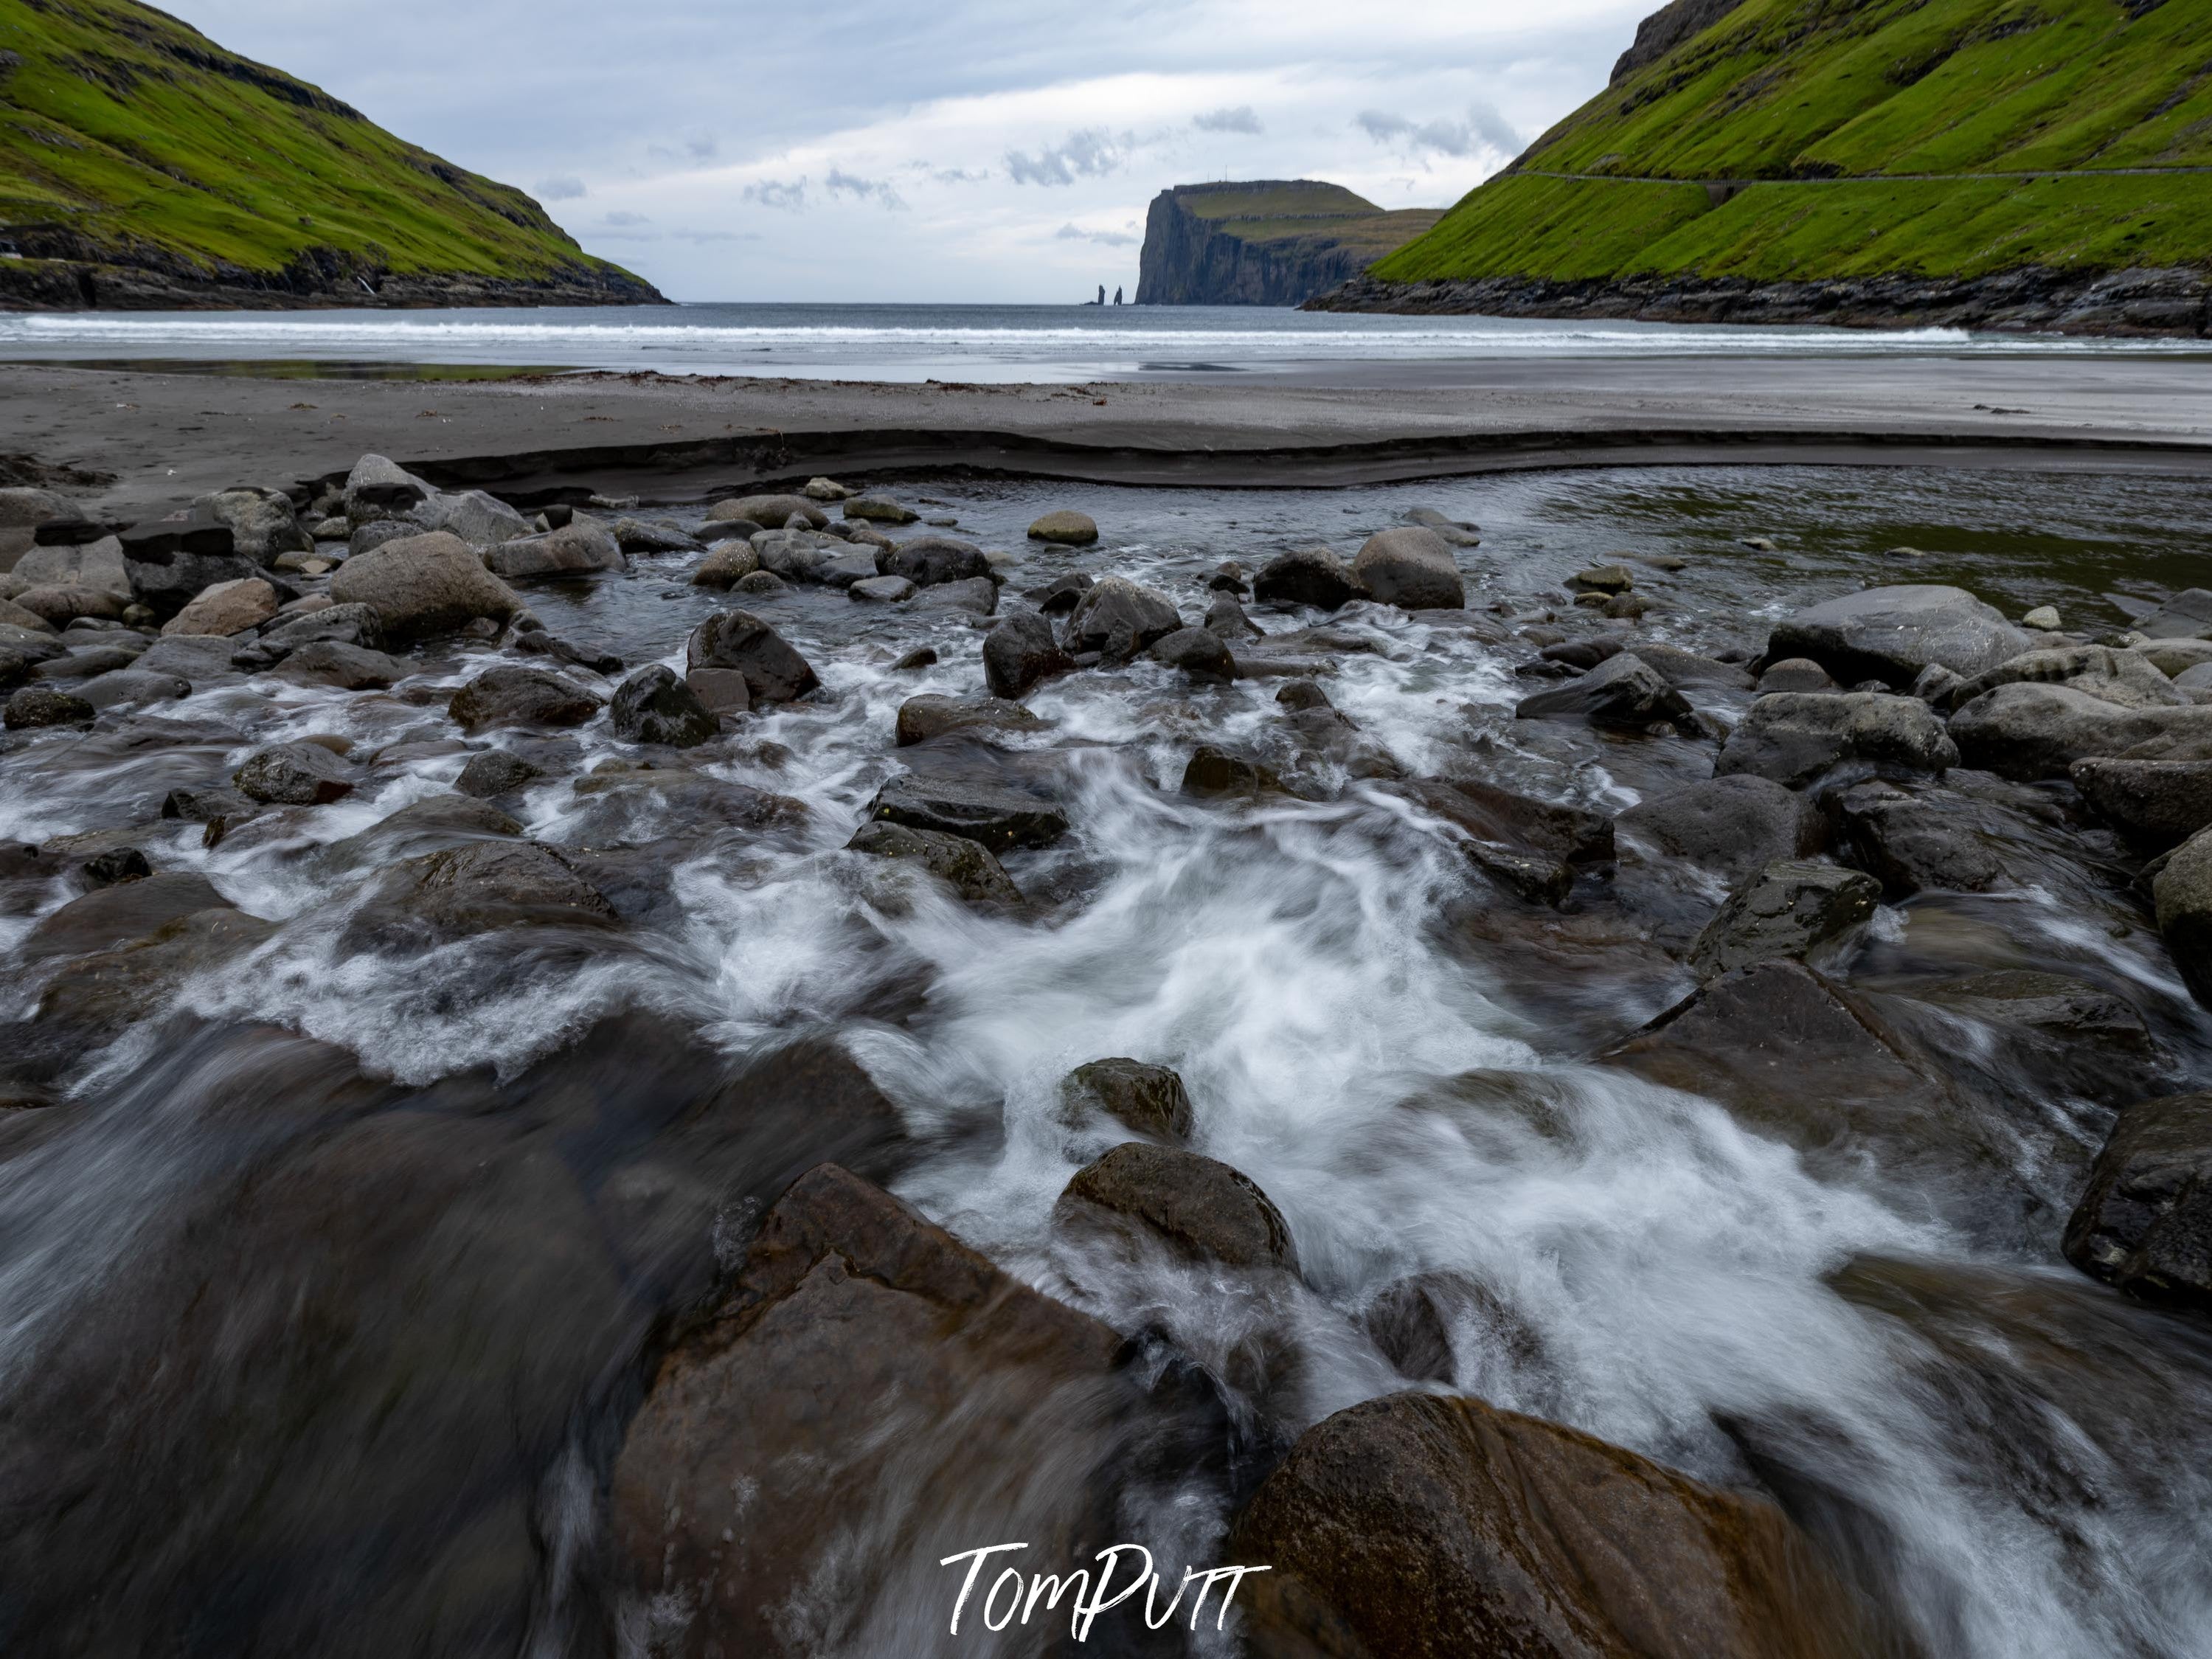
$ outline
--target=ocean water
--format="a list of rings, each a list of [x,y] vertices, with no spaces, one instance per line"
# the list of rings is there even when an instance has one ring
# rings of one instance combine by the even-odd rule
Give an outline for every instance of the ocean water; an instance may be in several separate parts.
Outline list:
[[[2087,339],[1933,328],[1898,331],[1322,313],[1253,307],[697,304],[671,307],[569,308],[282,313],[69,313],[0,317],[0,359],[215,364],[475,365],[898,381],[1018,382],[1312,374],[1359,365],[1454,364],[1525,358],[1897,356],[2158,356],[2203,352],[2196,341]]]

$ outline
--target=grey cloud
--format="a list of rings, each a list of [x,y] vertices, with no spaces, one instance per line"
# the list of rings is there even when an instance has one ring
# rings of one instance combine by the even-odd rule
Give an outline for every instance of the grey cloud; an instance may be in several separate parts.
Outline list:
[[[586,195],[586,188],[580,179],[572,176],[560,176],[540,180],[534,187],[534,193],[541,201],[557,201],[578,199]]]
[[[936,167],[928,162],[917,161],[907,163],[907,169],[939,184],[975,184],[988,182],[992,176],[988,170],[972,171],[957,167],[945,168]]]
[[[1230,132],[1256,136],[1263,133],[1263,126],[1255,110],[1249,105],[1218,109],[1201,113],[1193,118],[1193,125],[1201,131],[1213,132]]]
[[[1133,133],[1112,134],[1097,128],[1072,132],[1060,144],[1042,149],[1033,155],[1010,150],[1005,157],[1010,178],[1016,185],[1033,183],[1047,186],[1072,185],[1077,177],[1102,177],[1115,171],[1124,163],[1137,143]]]
[[[802,211],[805,206],[806,179],[802,178],[793,180],[764,180],[745,185],[741,193],[743,200],[776,210],[790,211]]]
[[[1462,159],[1486,148],[1510,155],[1522,148],[1519,135],[1492,106],[1479,103],[1470,106],[1467,120],[1455,123],[1440,119],[1418,124],[1404,117],[1376,111],[1361,112],[1354,124],[1376,142],[1405,153],[1434,152]]]
[[[651,220],[646,216],[628,210],[617,210],[607,213],[604,218],[604,223],[611,227],[631,227],[649,223]]]
[[[719,139],[714,135],[703,132],[694,132],[684,136],[677,147],[656,144],[647,146],[647,153],[656,158],[702,162],[716,159],[720,151]]]
[[[1137,235],[1118,232],[1090,230],[1069,223],[1062,225],[1054,234],[1055,240],[1085,240],[1111,246],[1126,246],[1138,244],[1141,239]]]
[[[904,210],[907,205],[890,182],[870,179],[849,174],[833,167],[825,179],[826,188],[833,194],[848,194],[862,200],[874,200],[888,210]]]

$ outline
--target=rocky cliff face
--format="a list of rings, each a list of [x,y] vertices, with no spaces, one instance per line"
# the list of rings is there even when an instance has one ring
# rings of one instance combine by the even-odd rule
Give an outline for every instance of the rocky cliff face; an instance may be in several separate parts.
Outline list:
[[[1427,210],[1387,211],[1340,187],[1309,179],[1173,187],[1155,198],[1149,210],[1136,298],[1138,304],[1297,306],[1359,275],[1368,264],[1428,228],[1440,215]]]
[[[1391,283],[1363,276],[1305,303],[1312,310],[1742,325],[1808,324],[1875,328],[1925,326],[2049,331],[2084,335],[2212,337],[2212,274],[2185,267],[2081,273],[2030,267],[1977,278],[1936,278],[1905,276],[1796,283],[1685,277],[1556,281],[1507,276]]]

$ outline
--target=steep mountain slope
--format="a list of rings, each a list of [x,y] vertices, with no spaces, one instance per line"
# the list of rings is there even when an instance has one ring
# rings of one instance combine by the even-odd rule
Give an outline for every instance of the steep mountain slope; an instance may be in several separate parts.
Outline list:
[[[461,170],[391,135],[316,88],[227,52],[178,20],[131,0],[0,0],[0,237],[19,257],[0,260],[0,307],[637,303],[661,297],[640,278],[586,253],[522,191]]]
[[[2212,0],[1680,0],[1646,22],[1608,88],[1541,138],[1507,171],[1462,199],[1430,234],[1387,258],[1334,304],[1729,319],[1803,317],[1854,322],[1943,320],[2201,334],[2212,257]]]
[[[1384,210],[1346,188],[1311,179],[1180,185],[1160,192],[1149,208],[1136,300],[1139,304],[1238,304],[1294,306],[1333,287],[1435,225],[1442,210]]]

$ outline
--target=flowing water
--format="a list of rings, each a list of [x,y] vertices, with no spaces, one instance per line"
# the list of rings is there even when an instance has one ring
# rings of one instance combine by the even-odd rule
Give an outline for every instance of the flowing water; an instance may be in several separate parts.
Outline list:
[[[2125,340],[1928,328],[1893,331],[1310,313],[1268,307],[757,304],[713,303],[676,307],[234,313],[55,313],[0,318],[0,358],[132,363],[173,368],[216,364],[497,365],[902,381],[1012,382],[1264,375],[1366,364],[1432,370],[1489,360],[1599,357],[2096,356],[2202,356],[2202,343],[2186,338]]]
[[[409,802],[447,789],[466,756],[440,704],[485,662],[482,647],[410,659],[419,674],[387,694],[220,684],[92,738],[40,735],[0,760],[0,830],[15,843],[125,828],[159,869],[203,872],[223,897],[280,926],[242,953],[148,994],[60,1077],[65,1103],[0,1116],[0,1632],[11,1651],[131,1651],[159,1632],[179,1651],[601,1651],[643,1615],[607,1584],[605,1476],[666,1310],[728,1245],[729,1205],[664,1236],[629,1219],[646,1171],[678,1181],[680,1093],[697,1059],[623,1034],[638,1010],[734,1057],[825,1033],[893,1095],[919,1147],[896,1189],[1003,1267],[1129,1332],[1150,1331],[1210,1374],[1273,1443],[1356,1401],[1403,1388],[1357,1316],[1385,1285],[1413,1272],[1466,1274],[1486,1293],[1453,1335],[1452,1386],[1780,1500],[1926,1655],[2087,1658],[2212,1652],[2212,1328],[2131,1304],[2063,1262],[2056,1248],[2118,1088],[2200,1085],[2212,1041],[2128,887],[2127,855],[2068,812],[2062,791],[1990,780],[1955,783],[1998,823],[2013,880],[1886,908],[1831,972],[1905,1015],[1944,976],[2021,965],[2057,969],[2124,996],[2157,1043],[2130,1085],[2083,1081],[1962,1015],[1947,1025],[1965,1121],[1808,1146],[1786,1121],[1645,1082],[1596,1057],[1695,982],[1666,949],[1718,902],[1711,878],[1633,860],[1586,876],[1562,911],[1530,908],[1490,888],[1449,828],[1380,780],[1472,775],[1607,812],[1710,773],[1712,749],[1687,738],[1621,738],[1511,717],[1529,650],[1455,614],[1357,607],[1300,649],[1328,658],[1328,696],[1389,766],[1302,751],[1285,737],[1273,679],[1196,690],[1149,664],[1038,687],[1026,700],[1049,731],[933,748],[939,763],[1047,785],[1074,832],[1054,847],[1008,855],[1018,912],[963,905],[904,869],[841,851],[873,790],[915,757],[891,739],[899,703],[919,692],[979,695],[980,631],[968,618],[876,607],[811,589],[757,607],[816,665],[821,697],[754,718],[688,764],[804,803],[804,820],[769,830],[578,797],[569,775],[623,752],[604,722],[535,743],[550,772],[518,808],[532,836],[589,858],[631,924],[614,938],[441,946],[404,962],[345,944],[365,874],[390,853],[352,839]],[[1006,603],[1064,570],[1115,571],[1152,583],[1196,615],[1206,574],[1324,539],[1348,554],[1369,532],[1424,505],[1484,526],[1484,546],[1462,554],[1473,611],[1553,609],[1560,579],[1623,553],[1687,561],[1638,584],[1663,602],[1641,628],[1702,652],[1758,651],[1774,618],[1814,599],[1872,581],[1949,580],[2009,612],[2056,604],[2070,627],[2117,627],[2200,570],[2212,494],[2200,483],[1912,471],[1621,471],[1335,491],[1207,492],[916,480],[899,488],[1011,552]],[[1194,1147],[1249,1175],[1296,1237],[1304,1285],[1261,1303],[1194,1282],[1186,1270],[1080,1271],[1049,1213],[1069,1176],[1108,1144],[1054,1109],[1072,1066],[1123,1054],[1177,1068],[1198,1113]],[[369,781],[349,800],[257,818],[210,847],[155,812],[169,789],[210,781],[263,744],[308,733],[345,738]],[[678,664],[690,626],[722,601],[689,585],[684,557],[641,558],[630,572],[538,590],[532,605],[556,635],[612,652]],[[935,1651],[950,1591],[934,1578],[879,1587],[794,1650]],[[1212,1559],[1233,1480],[1196,1474],[1131,1485],[1132,1524]],[[1270,756],[1296,781],[1256,805],[1179,793],[1183,763],[1201,741]],[[1083,550],[1024,547],[1021,528],[1048,505],[1098,519],[1105,540]],[[64,881],[27,875],[9,887],[5,947],[21,953]],[[56,969],[20,962],[7,1016],[23,1019]],[[398,1283],[348,1301],[349,1262],[400,1263]],[[933,1494],[991,1532],[996,1493]],[[1255,612],[1270,631],[1310,627],[1314,615]],[[1724,717],[1745,694],[1692,692]]]

